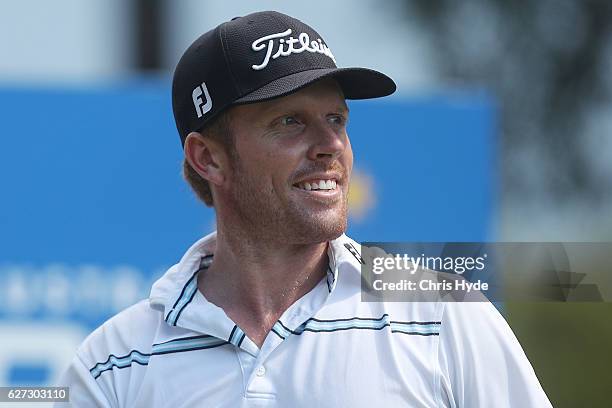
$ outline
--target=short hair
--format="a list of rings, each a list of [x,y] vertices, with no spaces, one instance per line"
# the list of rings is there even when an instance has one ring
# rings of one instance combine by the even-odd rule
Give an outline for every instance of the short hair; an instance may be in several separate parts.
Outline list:
[[[222,112],[204,127],[198,131],[203,137],[212,139],[222,143],[232,159],[236,157],[233,136],[230,124],[230,111],[229,109]],[[188,184],[199,199],[204,202],[207,207],[214,207],[214,203],[211,189],[208,181],[200,176],[193,168],[186,159],[183,159],[183,177]]]

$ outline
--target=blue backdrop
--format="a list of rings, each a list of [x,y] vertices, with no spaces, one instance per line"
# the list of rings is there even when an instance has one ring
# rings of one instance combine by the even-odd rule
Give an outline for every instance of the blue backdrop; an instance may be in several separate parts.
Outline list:
[[[180,176],[182,153],[170,109],[169,81],[143,80],[113,85],[68,89],[0,88],[0,186],[0,376],[0,384],[39,383],[54,381],[85,334],[108,316],[147,295],[152,280],[180,258],[191,243],[214,227],[214,213],[198,202]],[[350,102],[351,115],[349,130],[355,155],[349,235],[359,241],[476,241],[492,239],[497,184],[496,125],[493,104],[481,93],[456,93],[409,98]]]

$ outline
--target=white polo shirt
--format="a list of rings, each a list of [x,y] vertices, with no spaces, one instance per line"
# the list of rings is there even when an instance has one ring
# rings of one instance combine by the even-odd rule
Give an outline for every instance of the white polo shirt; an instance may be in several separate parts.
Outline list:
[[[550,407],[548,400],[516,338],[504,320],[489,302],[451,303],[437,302],[371,303],[361,302],[360,246],[344,235],[329,243],[328,252],[330,263],[327,277],[284,312],[259,349],[221,309],[206,300],[197,287],[197,273],[211,263],[216,237],[214,233],[195,243],[179,262],[154,284],[150,298],[127,309],[106,322],[84,341],[61,383],[70,387],[70,399],[74,407],[451,407]]]

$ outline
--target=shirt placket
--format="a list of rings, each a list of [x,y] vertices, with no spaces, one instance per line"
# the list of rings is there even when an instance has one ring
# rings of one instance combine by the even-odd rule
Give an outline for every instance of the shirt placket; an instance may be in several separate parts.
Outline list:
[[[222,309],[206,300],[199,290],[194,295],[193,299],[183,311],[176,325],[184,328],[216,337],[233,345],[243,378],[244,389],[243,393],[246,402],[252,401],[248,406],[264,406],[275,400],[276,390],[266,362],[275,349],[292,336],[301,333],[300,328],[322,308],[335,285],[337,276],[336,264],[331,262],[326,275],[315,287],[286,310],[268,334],[261,349],[228,317]]]
[[[259,352],[254,356],[243,349],[253,343],[249,340],[242,345],[241,350],[237,352],[243,368],[246,380],[245,389],[245,397],[257,399],[274,399],[276,392],[275,384],[271,381],[272,373],[272,368],[266,364],[269,359],[276,349],[293,336],[298,335],[300,328],[323,306],[329,295],[329,284],[330,280],[327,276],[312,290],[287,309],[268,334]]]

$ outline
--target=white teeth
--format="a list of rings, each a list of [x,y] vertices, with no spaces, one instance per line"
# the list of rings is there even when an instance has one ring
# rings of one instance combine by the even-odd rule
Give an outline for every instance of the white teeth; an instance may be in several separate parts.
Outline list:
[[[298,184],[298,187],[307,191],[316,190],[332,190],[336,189],[337,185],[336,180],[330,180],[321,180],[310,183],[306,182]]]

